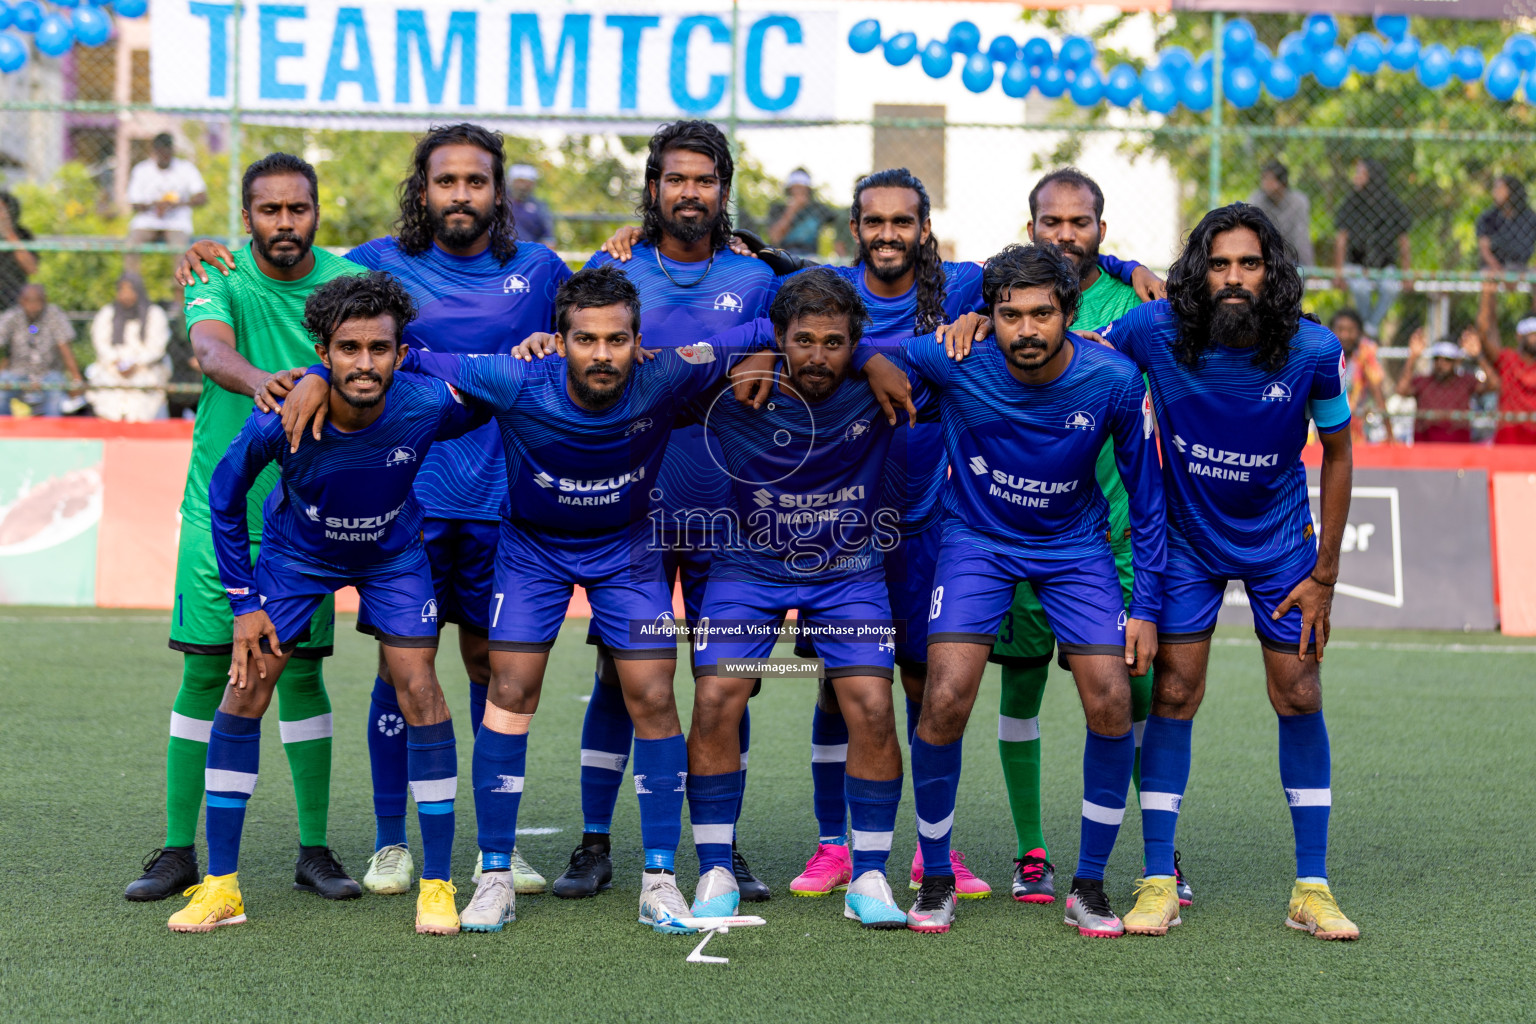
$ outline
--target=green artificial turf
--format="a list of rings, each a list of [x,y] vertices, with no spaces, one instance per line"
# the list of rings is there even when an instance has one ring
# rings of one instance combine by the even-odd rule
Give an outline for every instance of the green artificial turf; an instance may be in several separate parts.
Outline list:
[[[776,896],[755,908],[769,924],[714,938],[708,952],[731,958],[729,966],[684,963],[694,939],[656,935],[635,923],[639,873],[638,814],[626,785],[615,825],[616,886],[589,902],[521,897],[517,922],[501,934],[414,935],[412,895],[332,903],[290,889],[296,839],[287,767],[274,726],[264,731],[261,781],[247,816],[240,874],[250,923],[198,936],[168,933],[164,919],[183,903],[128,904],[120,892],[162,837],[164,743],[181,657],[166,648],[164,623],[153,614],[0,608],[0,1018],[19,1020],[631,1021],[942,1020],[1011,1021],[1512,1021],[1536,1019],[1536,843],[1532,837],[1536,767],[1536,646],[1492,635],[1339,632],[1325,662],[1325,695],[1334,759],[1331,876],[1343,907],[1364,929],[1359,943],[1323,943],[1282,926],[1293,869],[1290,823],[1276,773],[1276,732],[1251,634],[1224,630],[1217,638],[1178,842],[1196,902],[1166,939],[1085,940],[1061,923],[1060,906],[1019,905],[1006,896],[1014,842],[995,748],[996,669],[989,670],[968,737],[954,842],[997,894],[962,904],[955,929],[945,936],[863,931],[842,916],[839,898],[791,899],[786,886],[814,848],[808,764],[811,681],[777,680],[756,700],[741,848]],[[524,856],[553,879],[579,838],[578,735],[592,670],[582,622],[561,635],[532,734],[520,825],[561,831],[521,837]],[[373,673],[374,646],[345,622],[326,672],[337,725],[330,843],[360,877],[374,838],[364,722]],[[1056,674],[1042,710],[1047,827],[1064,888],[1076,856],[1083,722],[1069,678]],[[466,688],[450,638],[439,665],[459,727],[460,793],[455,867],[467,903],[474,844]],[[1123,913],[1140,866],[1138,815],[1128,813],[1106,886]],[[904,884],[914,844],[910,787],[898,821],[891,876]],[[695,864],[686,828],[678,867],[688,894]],[[686,722],[692,684],[679,672],[679,702]]]

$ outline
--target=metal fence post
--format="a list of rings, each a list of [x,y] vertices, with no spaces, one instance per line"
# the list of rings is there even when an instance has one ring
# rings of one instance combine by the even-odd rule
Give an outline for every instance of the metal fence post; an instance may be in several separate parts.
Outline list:
[[[741,151],[737,136],[738,120],[738,92],[740,87],[739,54],[739,0],[732,0],[730,37],[731,41],[730,89],[728,112],[727,137],[733,161],[739,158]],[[729,212],[734,222],[739,220],[739,211],[738,190],[733,187],[729,196]]]
[[[1222,145],[1224,103],[1223,84],[1223,36],[1225,17],[1223,13],[1218,11],[1212,15],[1212,96],[1208,174],[1208,201],[1210,210],[1221,206]]]
[[[229,111],[229,129],[228,152],[229,166],[228,183],[227,244],[231,250],[235,249],[243,232],[241,215],[242,199],[241,179],[243,174],[241,146],[241,62],[243,0],[232,0],[233,30],[233,53],[231,65],[231,101]]]

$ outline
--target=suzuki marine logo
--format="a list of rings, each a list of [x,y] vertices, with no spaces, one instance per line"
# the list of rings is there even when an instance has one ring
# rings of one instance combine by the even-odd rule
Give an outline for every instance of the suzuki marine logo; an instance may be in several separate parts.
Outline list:
[[[765,508],[774,503],[774,494],[765,488],[761,488],[753,493],[754,502],[761,508]]]
[[[989,472],[989,468],[985,460],[981,455],[977,455],[969,460],[968,464],[973,474],[980,476],[986,476]]]
[[[430,599],[422,606],[421,613],[421,619],[423,622],[436,621],[438,616],[438,607],[435,599]]]
[[[545,488],[553,488],[554,478],[546,472],[540,471],[534,478],[534,482],[539,486]]]
[[[1287,401],[1292,400],[1292,393],[1290,389],[1284,382],[1276,381],[1267,386],[1264,390],[1261,399],[1266,402]]]
[[[525,277],[515,273],[508,276],[503,283],[503,288],[504,294],[519,294],[528,292],[531,289],[529,283]]]
[[[1090,413],[1081,410],[1072,413],[1066,419],[1064,426],[1069,429],[1091,430],[1095,428],[1096,422],[1094,418]]]
[[[718,311],[738,312],[742,311],[742,299],[734,293],[727,291],[719,294],[714,300],[714,309]]]
[[[408,446],[398,446],[392,450],[386,459],[386,466],[392,466],[403,465],[415,462],[417,458],[416,452]]]

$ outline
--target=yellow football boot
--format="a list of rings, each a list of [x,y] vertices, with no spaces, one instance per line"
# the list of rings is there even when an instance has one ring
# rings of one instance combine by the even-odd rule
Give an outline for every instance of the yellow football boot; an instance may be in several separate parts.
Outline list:
[[[206,875],[202,883],[186,890],[183,895],[192,897],[188,905],[170,917],[168,924],[170,930],[180,932],[208,932],[219,926],[240,924],[247,922],[237,876],[234,872],[221,876]]]
[[[1294,885],[1289,905],[1286,923],[1289,927],[1308,932],[1320,940],[1357,940],[1360,936],[1359,928],[1343,914],[1326,883],[1305,883],[1298,880]]]
[[[424,878],[420,882],[415,928],[418,934],[452,935],[460,932],[460,922],[454,899],[456,889],[450,881]]]
[[[1135,893],[1137,901],[1134,908],[1121,919],[1126,933],[1157,936],[1167,935],[1168,929],[1181,923],[1176,877],[1169,876],[1158,878],[1146,878],[1139,881]]]

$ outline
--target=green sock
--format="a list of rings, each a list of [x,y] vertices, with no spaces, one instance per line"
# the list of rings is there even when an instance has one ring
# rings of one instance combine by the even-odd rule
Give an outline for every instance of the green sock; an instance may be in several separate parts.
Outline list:
[[[332,724],[331,705],[324,687],[320,661],[295,657],[290,659],[276,687],[280,733],[292,775],[301,846],[328,846],[327,838],[332,750]]]
[[[1133,781],[1139,797],[1140,791],[1140,768],[1143,732],[1146,720],[1150,712],[1153,684],[1153,675],[1150,671],[1142,676],[1131,676],[1131,681],[1133,734],[1135,738],[1135,752],[1133,766]]]
[[[229,655],[183,654],[183,679],[173,704],[167,753],[166,788],[167,817],[165,847],[193,846],[204,794],[206,755],[212,722],[228,681]]]
[[[1044,849],[1049,860],[1049,853],[1043,832],[1040,781],[1041,761],[1038,716],[1049,671],[1049,665],[1026,669],[1003,667],[999,727],[999,751],[1011,812],[1017,835],[1019,859],[1033,849]]]

